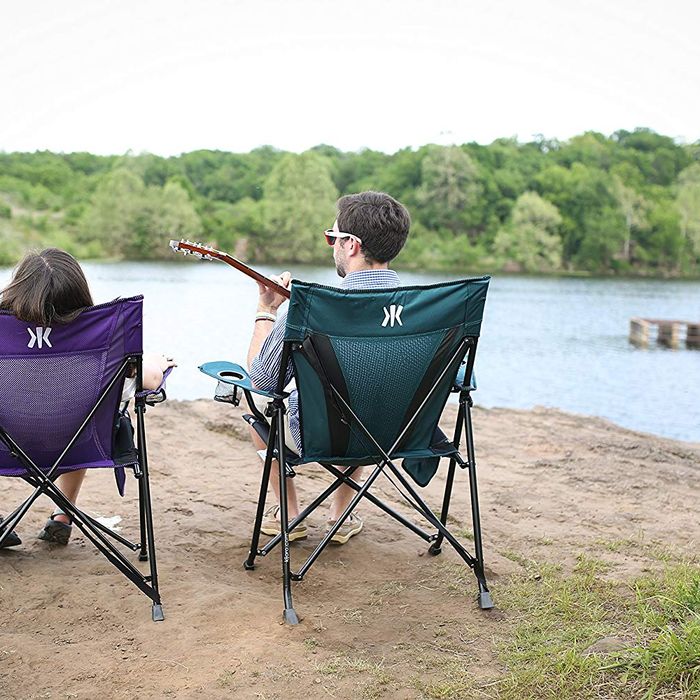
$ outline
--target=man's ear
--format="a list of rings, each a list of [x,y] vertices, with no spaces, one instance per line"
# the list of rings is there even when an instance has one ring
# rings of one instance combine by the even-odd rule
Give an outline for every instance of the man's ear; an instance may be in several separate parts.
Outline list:
[[[349,253],[350,256],[353,257],[361,254],[361,245],[356,241],[352,239],[346,239],[349,244],[350,242],[350,248],[348,251],[346,248],[346,253]]]

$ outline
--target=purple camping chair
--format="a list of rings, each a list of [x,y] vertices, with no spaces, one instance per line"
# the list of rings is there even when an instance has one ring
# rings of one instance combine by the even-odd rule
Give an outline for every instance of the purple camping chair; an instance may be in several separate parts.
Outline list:
[[[34,489],[31,495],[0,523],[0,545],[41,495],[45,494],[72,519],[73,523],[115,567],[152,600],[153,621],[163,620],[163,613],[158,584],[144,421],[145,407],[165,399],[163,385],[156,391],[142,391],[142,295],[90,307],[68,324],[36,328],[6,312],[0,312],[0,476],[20,477]],[[54,482],[59,474],[73,470],[100,467],[114,468],[120,492],[123,496],[124,467],[132,468],[138,481],[140,514],[140,542],[135,544],[104,525],[69,502]],[[134,449],[132,425],[119,409],[124,378],[135,366],[137,390],[134,402],[137,422],[138,450]],[[150,575],[143,575],[116,546],[115,542],[139,553],[139,560],[150,562]]]

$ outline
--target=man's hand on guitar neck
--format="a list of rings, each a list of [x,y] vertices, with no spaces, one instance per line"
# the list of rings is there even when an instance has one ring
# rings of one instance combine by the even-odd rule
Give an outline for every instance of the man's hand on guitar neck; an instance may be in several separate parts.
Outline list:
[[[279,307],[286,299],[282,295],[277,293],[273,290],[258,282],[259,296],[257,313],[267,313],[276,314]],[[285,271],[279,276],[270,276],[270,279],[285,288],[289,290],[291,282],[291,272]]]
[[[263,343],[272,330],[279,306],[287,299],[259,282],[259,297],[253,332],[247,356],[248,367],[250,368],[253,359],[257,356]],[[291,272],[285,271],[278,277],[271,275],[271,279],[285,288],[289,288],[291,284]]]

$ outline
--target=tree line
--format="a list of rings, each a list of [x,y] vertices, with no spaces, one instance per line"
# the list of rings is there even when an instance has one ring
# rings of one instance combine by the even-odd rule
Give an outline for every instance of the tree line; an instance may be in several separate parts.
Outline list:
[[[13,264],[27,248],[53,245],[63,247],[80,258],[155,259],[171,257],[166,240],[179,237],[201,240],[255,262],[328,262],[322,231],[333,223],[335,199],[343,194],[369,189],[387,191],[408,206],[413,220],[410,238],[397,263],[405,268],[546,273],[576,273],[675,276],[700,276],[700,144],[684,145],[645,128],[605,135],[590,131],[564,142],[539,138],[526,143],[501,138],[488,145],[470,143],[458,146],[427,145],[390,154],[369,150],[348,153],[323,144],[298,155],[266,146],[244,154],[203,150],[166,158],[153,155],[98,156],[87,153],[0,153],[0,264]]]

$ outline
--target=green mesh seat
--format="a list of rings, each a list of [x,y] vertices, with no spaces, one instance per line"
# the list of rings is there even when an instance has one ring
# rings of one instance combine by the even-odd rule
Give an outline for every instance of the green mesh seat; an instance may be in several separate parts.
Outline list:
[[[301,579],[334,535],[332,529],[296,573],[290,570],[288,534],[343,482],[357,491],[353,501],[336,523],[335,531],[364,497],[431,544],[430,552],[437,555],[445,538],[476,574],[479,586],[479,602],[482,608],[493,607],[484,574],[470,411],[472,384],[456,383],[456,376],[471,377],[489,281],[487,277],[430,285],[367,290],[345,289],[294,281],[288,311],[281,371],[276,392],[268,394],[270,404],[267,417],[252,406],[250,380],[241,366],[215,362],[201,368],[224,383],[242,388],[254,413],[245,417],[268,445],[256,521],[246,568],[253,568],[256,557],[282,542],[285,616],[290,623],[297,620],[291,601],[290,580]],[[280,479],[282,533],[259,549],[259,533],[272,459],[281,455],[280,473],[289,479],[300,466],[316,462],[334,474],[338,480],[293,521],[287,521],[285,477]],[[469,470],[475,555],[469,554],[445,525],[457,465]],[[435,531],[426,532],[371,494],[371,485],[384,471],[399,483],[410,504]],[[300,455],[290,453],[284,438],[284,375],[288,363],[292,361],[298,391],[301,443]],[[443,456],[450,460],[441,515],[436,516],[415,489],[414,482],[424,487],[434,475]],[[453,439],[448,439],[437,425],[451,391],[459,392],[460,403]],[[351,469],[370,464],[376,465],[362,485],[352,480]],[[463,459],[458,451],[463,429],[467,434],[467,459]]]

